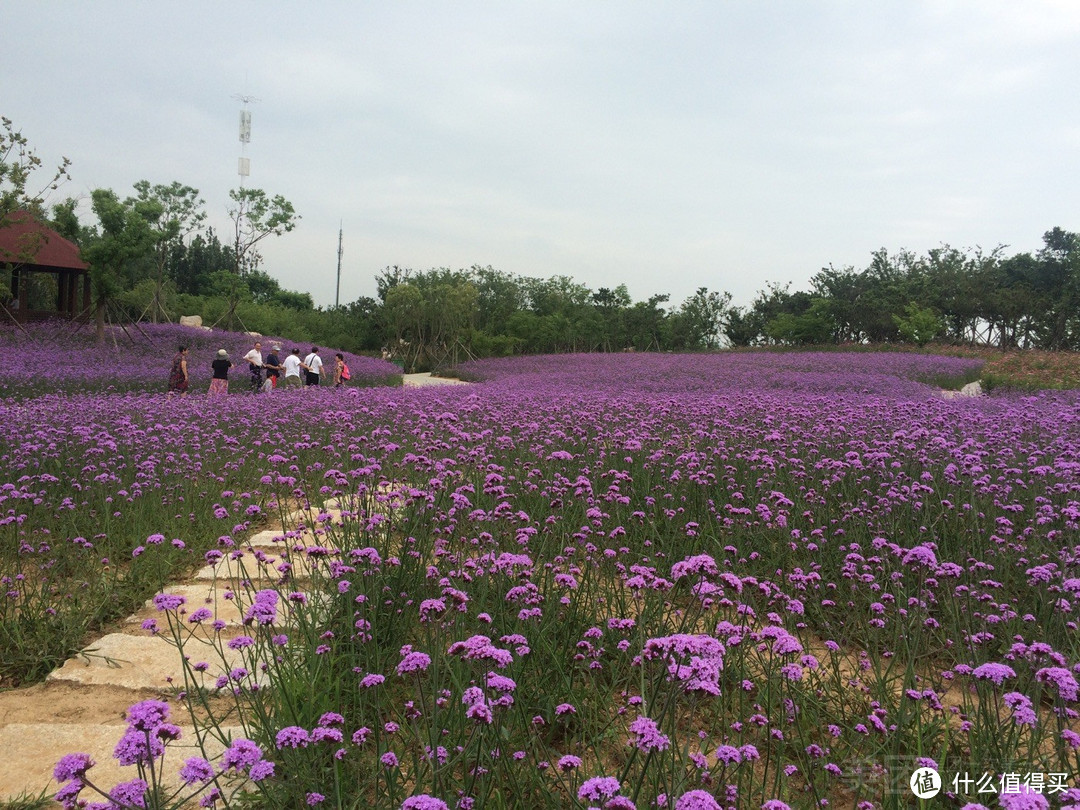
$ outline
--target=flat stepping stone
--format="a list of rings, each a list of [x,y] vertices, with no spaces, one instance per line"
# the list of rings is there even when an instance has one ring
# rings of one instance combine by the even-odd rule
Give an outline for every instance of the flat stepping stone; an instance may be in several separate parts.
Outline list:
[[[198,627],[204,632],[212,632],[211,627],[215,621],[223,621],[228,632],[235,636],[244,626],[244,616],[254,600],[255,591],[260,590],[260,583],[252,582],[234,589],[227,583],[219,581],[172,586],[165,592],[169,595],[182,596],[187,601],[175,614],[183,621],[186,628],[194,628],[195,624],[187,620],[197,610],[205,608],[211,611],[212,616],[199,623]],[[151,599],[143,608],[124,621],[127,634],[141,635],[148,632],[141,629],[142,624],[149,619],[156,621],[159,632],[167,633],[169,618],[165,612],[158,610]],[[288,599],[291,594],[299,594],[299,598],[311,605],[318,602],[318,596],[295,588],[286,593],[281,593],[279,588],[279,598],[275,625],[284,628],[288,627],[293,606]]]
[[[269,551],[258,549],[259,556],[251,551],[243,551],[239,557],[232,553],[226,555],[217,562],[203,567],[194,574],[195,583],[206,582],[240,583],[246,581],[253,583],[272,583],[281,580],[285,573],[277,568],[287,561],[281,552],[285,551],[284,545]],[[290,573],[294,572],[298,566],[293,565]]]
[[[310,579],[313,571],[320,563],[304,552],[294,551],[292,546],[280,545],[271,552],[261,549],[243,552],[238,558],[232,552],[217,562],[202,568],[194,576],[195,582],[230,584],[240,587],[242,583],[250,583],[244,586],[246,590],[279,582],[287,575],[293,580],[305,581]],[[340,556],[338,549],[329,549],[331,556]],[[305,544],[302,537],[299,544],[306,546],[311,544]]]
[[[286,525],[295,526],[301,523],[310,528],[329,524],[334,525],[343,525],[342,512],[340,508],[325,508],[323,509],[301,510],[295,511],[286,517]]]
[[[148,634],[141,636],[114,633],[103,637],[66,662],[46,678],[50,682],[60,681],[85,685],[99,685],[116,686],[132,689],[184,689],[185,685],[183,661],[178,650],[164,638]],[[224,657],[206,641],[195,636],[184,641],[184,654],[193,664],[205,660],[210,665],[206,673],[192,672],[195,687],[215,689],[215,682],[225,669],[245,665],[241,652],[224,647]]]
[[[176,613],[187,625],[187,617],[200,608],[208,608],[214,615],[201,624],[209,625],[216,620],[224,621],[227,626],[238,627],[243,625],[244,613],[252,602],[257,587],[232,589],[226,582],[217,584],[206,582],[171,586],[163,593],[185,597],[185,603]],[[141,625],[146,619],[156,619],[159,628],[164,629],[168,624],[168,619],[163,611],[157,610],[152,598],[137,612],[127,619],[125,623]]]
[[[286,544],[284,533],[279,531],[267,530],[255,534],[238,542],[241,548],[248,546],[277,548]]]
[[[97,764],[86,775],[99,787],[107,791],[117,783],[138,777],[137,766],[121,766],[113,756],[115,746],[126,730],[126,722],[120,721],[107,724],[65,723],[12,723],[0,728],[0,750],[4,750],[4,764],[0,771],[0,803],[24,793],[36,795],[47,789],[50,795],[61,787],[53,779],[53,769],[59,758],[68,753],[88,753]],[[212,762],[225,748],[217,739],[206,739],[206,755],[197,747],[194,728],[178,723],[182,733],[181,738],[167,744],[165,759],[164,784],[171,789],[181,785],[178,771],[187,757],[208,755]],[[240,726],[222,729],[234,739],[244,735]],[[89,790],[84,790],[82,798],[104,801]]]

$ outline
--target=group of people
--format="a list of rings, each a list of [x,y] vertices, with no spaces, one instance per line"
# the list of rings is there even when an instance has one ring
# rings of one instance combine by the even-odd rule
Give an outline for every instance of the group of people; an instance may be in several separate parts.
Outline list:
[[[308,355],[301,360],[299,348],[295,348],[282,360],[280,354],[282,350],[281,345],[273,345],[270,353],[263,359],[261,342],[256,341],[253,347],[242,359],[248,363],[251,392],[270,392],[279,387],[296,388],[321,385],[325,365],[314,346]],[[168,383],[168,393],[186,394],[189,387],[188,346],[181,344],[173,360]],[[221,348],[212,362],[212,376],[208,395],[222,395],[228,393],[229,371],[234,367],[226,350]],[[335,387],[342,387],[352,376],[342,353],[336,353],[333,369],[333,382]]]

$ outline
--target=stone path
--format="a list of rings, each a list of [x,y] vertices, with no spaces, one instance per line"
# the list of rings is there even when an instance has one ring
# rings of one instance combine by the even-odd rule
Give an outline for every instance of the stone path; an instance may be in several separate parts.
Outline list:
[[[66,753],[86,752],[97,762],[90,774],[96,784],[106,789],[138,775],[135,766],[120,766],[111,754],[126,727],[125,712],[130,705],[146,699],[170,699],[174,719],[184,732],[180,740],[169,744],[165,775],[174,777],[183,760],[198,753],[193,744],[195,734],[183,706],[172,700],[185,683],[181,654],[163,635],[153,635],[142,627],[144,619],[153,618],[164,626],[164,616],[150,601],[140,610],[51,673],[43,684],[0,694],[0,803],[23,794],[35,795],[58,788],[51,776],[56,761]],[[251,574],[251,580],[240,580],[236,562],[227,557],[196,572],[187,582],[167,587],[164,592],[186,596],[185,608],[189,613],[204,605],[226,624],[222,638],[240,635],[243,626],[236,600],[224,598],[227,591],[241,594],[267,586],[269,577],[276,574],[271,565]],[[260,532],[239,543],[246,564],[252,568],[257,550],[275,562],[286,547],[281,530]],[[185,653],[198,661],[200,643],[207,645],[207,660],[221,660],[206,640],[196,637],[185,643]],[[303,516],[297,513],[286,521],[292,525]],[[211,755],[221,752],[221,745],[208,749]],[[239,729],[227,728],[235,736],[242,736]],[[250,605],[250,596],[240,600]]]
[[[120,766],[112,755],[117,742],[126,729],[125,712],[131,704],[150,699],[170,700],[185,684],[180,652],[162,636],[155,636],[142,628],[143,620],[154,618],[164,625],[164,618],[149,599],[144,607],[50,674],[42,684],[0,693],[0,804],[26,794],[54,793],[59,787],[51,778],[56,761],[69,752],[88,752],[97,763],[89,775],[104,789],[138,776],[135,766]],[[242,618],[235,599],[225,599],[225,592],[253,592],[279,576],[275,566],[286,547],[281,527],[257,533],[238,544],[248,579],[241,579],[237,562],[227,555],[217,563],[200,569],[188,581],[166,587],[164,593],[184,595],[188,612],[204,606],[212,610],[216,618],[226,622],[224,638],[241,634]],[[174,776],[185,758],[196,755],[193,728],[185,721],[186,709],[174,701],[173,721],[184,731],[181,740],[169,743],[166,768]],[[405,387],[468,384],[455,379],[413,374],[404,376]],[[311,513],[296,512],[285,519],[288,526],[316,524]],[[306,577],[303,562],[297,559],[290,576],[302,590]],[[185,643],[186,654],[198,661],[198,637]],[[287,543],[322,544],[308,535]],[[340,513],[330,504],[327,509],[333,520],[340,520]],[[269,562],[256,566],[255,554],[265,555]],[[244,605],[252,603],[249,595],[238,600]],[[240,737],[239,729],[225,729]],[[216,652],[207,660],[220,660]]]
[[[423,387],[445,385],[468,385],[468,382],[454,378],[433,376],[429,373],[403,374],[403,387]]]

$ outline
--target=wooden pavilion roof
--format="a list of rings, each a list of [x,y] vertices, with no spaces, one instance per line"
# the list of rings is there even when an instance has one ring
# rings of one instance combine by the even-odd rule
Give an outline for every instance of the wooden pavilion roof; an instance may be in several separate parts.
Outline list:
[[[16,211],[0,221],[0,262],[42,269],[61,269],[86,271],[90,266],[82,260],[78,246],[49,227],[38,221],[27,211]]]

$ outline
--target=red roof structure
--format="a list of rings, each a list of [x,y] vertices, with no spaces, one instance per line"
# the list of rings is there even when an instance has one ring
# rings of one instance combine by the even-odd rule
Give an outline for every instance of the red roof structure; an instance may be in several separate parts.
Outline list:
[[[0,262],[60,269],[88,270],[89,266],[81,258],[78,246],[63,237],[59,233],[36,220],[27,211],[16,211],[0,222]]]
[[[88,264],[82,260],[78,246],[32,216],[28,211],[17,211],[0,220],[0,280],[7,280],[9,295],[0,308],[0,317],[9,316],[18,322],[64,317],[72,319],[86,316],[90,309],[91,290]]]

